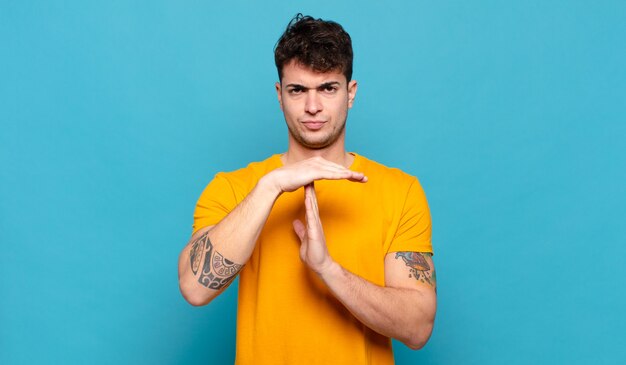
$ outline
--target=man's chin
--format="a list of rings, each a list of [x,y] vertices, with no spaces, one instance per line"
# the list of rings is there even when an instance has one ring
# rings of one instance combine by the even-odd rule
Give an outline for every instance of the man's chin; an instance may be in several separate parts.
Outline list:
[[[307,149],[318,150],[323,149],[333,144],[328,141],[301,141],[300,144],[304,147],[309,148]]]
[[[326,148],[332,145],[339,140],[341,134],[339,133],[337,134],[319,131],[311,133],[293,133],[289,130],[292,138],[300,145],[308,149],[314,150],[318,150]]]
[[[317,150],[326,148],[336,143],[339,138],[339,135],[335,136],[336,135],[328,135],[321,138],[301,138],[300,143],[305,147],[311,149]]]

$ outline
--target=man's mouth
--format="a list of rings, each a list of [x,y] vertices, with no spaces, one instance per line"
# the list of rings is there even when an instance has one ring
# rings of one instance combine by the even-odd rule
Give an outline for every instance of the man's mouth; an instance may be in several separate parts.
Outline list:
[[[325,123],[324,121],[318,121],[312,120],[314,121],[305,121],[301,122],[307,129],[312,130],[318,130],[322,128]]]

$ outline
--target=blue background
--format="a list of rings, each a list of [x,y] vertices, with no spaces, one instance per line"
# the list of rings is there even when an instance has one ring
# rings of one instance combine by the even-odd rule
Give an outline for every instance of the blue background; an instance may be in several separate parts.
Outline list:
[[[397,364],[613,364],[626,362],[625,274],[626,138],[626,3],[621,1],[430,1],[402,2],[322,1],[295,3],[282,1],[212,3],[199,1],[117,1],[0,2],[0,364],[229,364],[234,360],[236,290],[231,288],[209,306],[194,309],[181,298],[177,285],[177,256],[189,238],[195,201],[215,172],[234,169],[286,149],[286,129],[274,92],[273,46],[291,17],[299,11],[342,23],[353,36],[359,92],[349,118],[347,148],[420,177],[432,209],[440,305],[434,333],[426,348],[415,353],[395,342]]]

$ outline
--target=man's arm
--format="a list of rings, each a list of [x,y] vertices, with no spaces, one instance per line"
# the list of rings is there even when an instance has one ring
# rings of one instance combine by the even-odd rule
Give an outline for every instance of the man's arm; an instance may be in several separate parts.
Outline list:
[[[389,253],[385,258],[385,287],[378,286],[346,270],[333,260],[328,253],[319,216],[313,185],[309,184],[305,189],[306,227],[302,222],[294,221],[294,228],[302,243],[300,254],[302,260],[319,275],[332,292],[356,318],[373,330],[383,335],[398,339],[414,350],[423,347],[429,338],[433,327],[436,309],[436,279],[434,265],[430,254],[409,252]]]
[[[188,244],[182,251],[179,257],[179,284],[182,295],[191,304],[197,306],[207,304],[221,292],[234,278],[249,258],[254,248],[254,244],[278,195],[265,181],[260,181],[257,185],[240,204],[235,207],[224,219],[214,226],[204,227],[194,234]]]
[[[227,287],[251,256],[257,239],[278,196],[284,192],[291,192],[316,180],[325,179],[337,180],[342,179],[358,182],[366,182],[367,178],[361,173],[353,171],[319,157],[316,157],[274,170],[261,178],[254,188],[243,201],[239,204],[215,226],[205,227],[194,234],[179,256],[179,284],[182,295],[192,305],[206,305]]]

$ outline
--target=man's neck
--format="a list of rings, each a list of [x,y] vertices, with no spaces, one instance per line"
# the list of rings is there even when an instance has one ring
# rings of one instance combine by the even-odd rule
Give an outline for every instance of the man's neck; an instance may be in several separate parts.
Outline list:
[[[354,159],[354,155],[350,154],[345,151],[345,147],[343,143],[337,143],[322,149],[309,149],[302,146],[297,143],[290,141],[288,151],[281,156],[281,159],[284,165],[288,165],[294,163],[310,158],[318,156],[330,161],[341,165],[345,167],[350,167]]]

